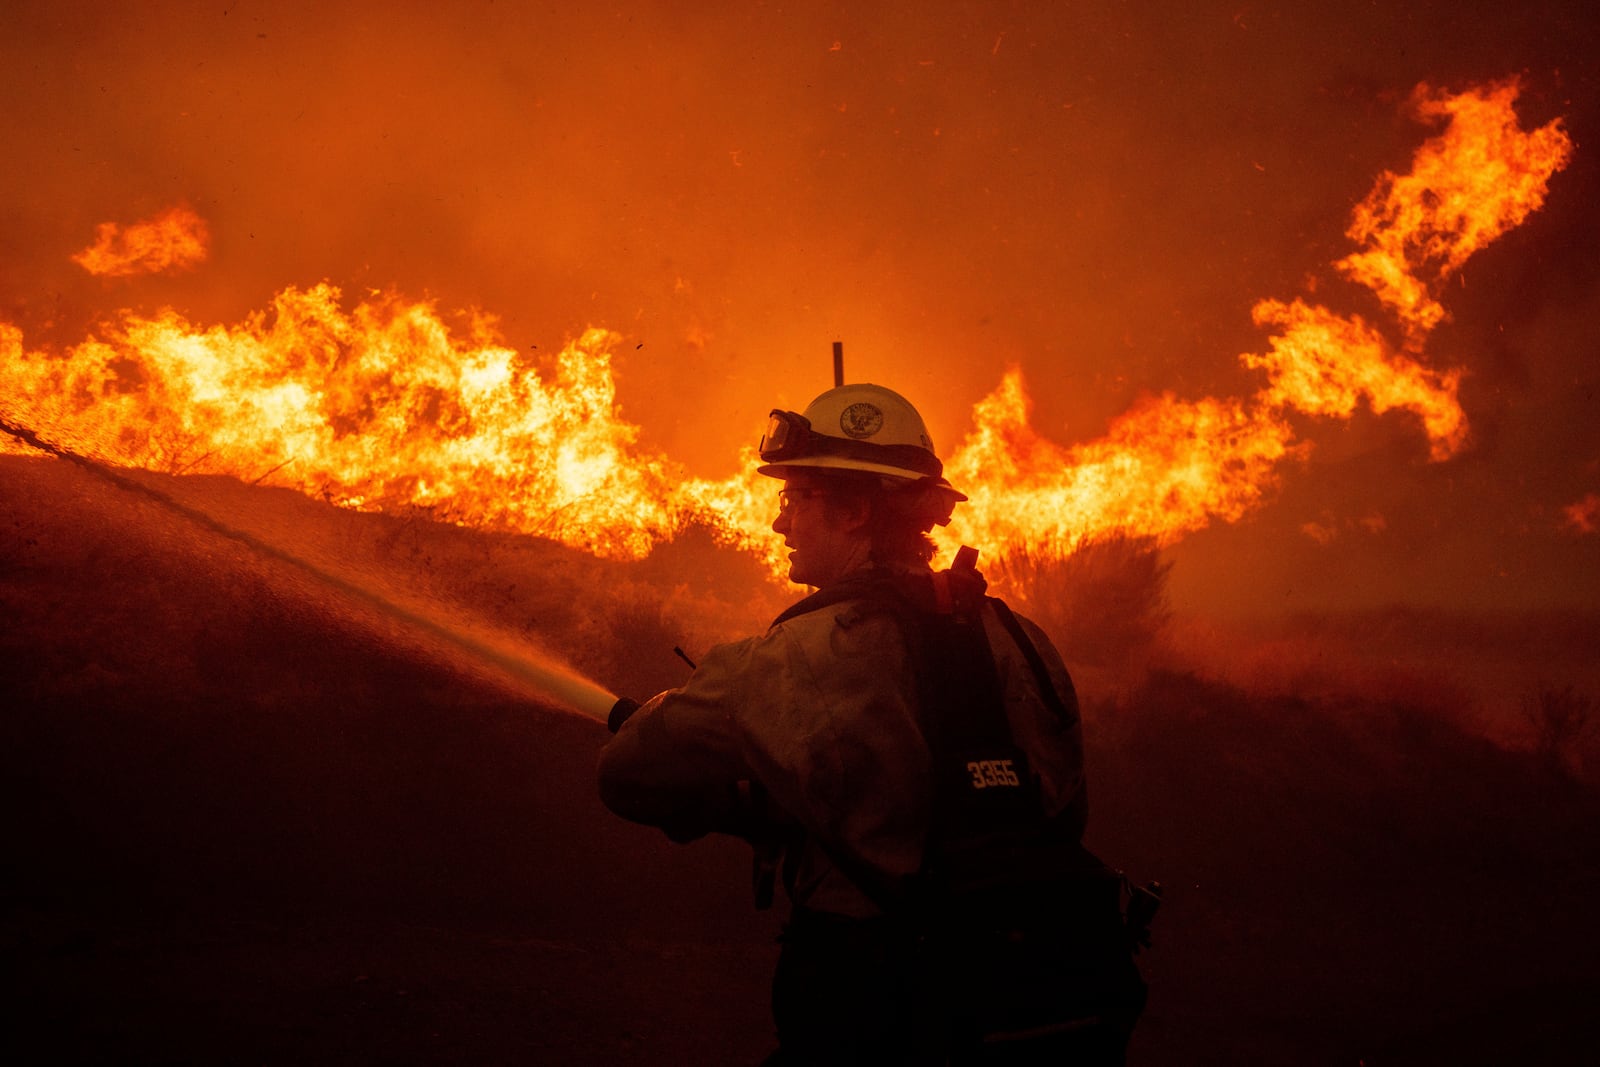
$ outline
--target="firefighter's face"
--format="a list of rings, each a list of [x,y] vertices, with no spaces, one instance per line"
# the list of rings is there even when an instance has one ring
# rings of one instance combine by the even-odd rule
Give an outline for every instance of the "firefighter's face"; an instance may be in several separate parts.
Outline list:
[[[866,532],[868,509],[864,501],[850,494],[841,494],[822,476],[799,470],[787,478],[780,494],[780,508],[771,528],[784,538],[785,547],[790,549],[790,579],[793,583],[819,587],[829,584],[865,564],[869,556],[870,540]]]

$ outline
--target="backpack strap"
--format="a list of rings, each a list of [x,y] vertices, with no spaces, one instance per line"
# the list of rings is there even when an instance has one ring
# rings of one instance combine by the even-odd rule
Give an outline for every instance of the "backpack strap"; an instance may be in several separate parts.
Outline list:
[[[1020,622],[1005,602],[996,598],[986,598],[999,619],[1022,653],[1034,675],[1040,692],[1050,710],[1057,715],[1063,724],[1078,720],[1076,694],[1072,694],[1073,707],[1069,709],[1034,642],[1030,639]]]

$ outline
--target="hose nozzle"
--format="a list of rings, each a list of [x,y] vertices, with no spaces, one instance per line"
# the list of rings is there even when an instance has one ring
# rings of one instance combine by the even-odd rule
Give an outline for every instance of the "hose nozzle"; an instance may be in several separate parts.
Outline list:
[[[608,729],[614,734],[618,732],[621,727],[641,706],[638,702],[630,698],[622,697],[617,700],[611,709],[606,721]]]

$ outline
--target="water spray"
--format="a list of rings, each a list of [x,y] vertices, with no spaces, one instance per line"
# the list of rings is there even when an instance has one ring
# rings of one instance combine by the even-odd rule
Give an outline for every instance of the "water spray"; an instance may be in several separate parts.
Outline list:
[[[610,725],[613,732],[638,705],[631,700],[621,699],[568,667],[546,662],[525,651],[504,650],[397,604],[373,590],[339,576],[254,535],[234,527],[155,488],[122,473],[106,464],[42,438],[33,430],[0,413],[0,431],[38,450],[73,464],[120,489],[148,499],[207,530],[244,545],[260,555],[293,566],[322,583],[373,608],[394,619],[449,644],[483,664],[491,665],[561,708]]]

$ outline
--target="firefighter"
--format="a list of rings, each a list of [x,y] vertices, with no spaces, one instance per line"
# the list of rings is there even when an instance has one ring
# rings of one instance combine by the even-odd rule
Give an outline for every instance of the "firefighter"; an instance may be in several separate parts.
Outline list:
[[[950,571],[934,572],[931,533],[965,497],[948,483],[923,420],[907,399],[879,385],[851,384],[826,391],[801,413],[773,411],[760,447],[759,473],[783,480],[774,528],[789,551],[790,580],[816,591],[784,612],[764,634],[711,649],[685,685],[638,705],[620,701],[599,765],[600,795],[611,811],[685,842],[711,832],[737,834],[756,845],[759,871],[777,869],[791,904],[772,989],[779,1048],[768,1064],[1118,1063],[1144,994],[1126,942],[1115,877],[1081,848],[1086,809],[1080,726],[1072,681],[1044,632],[989,597],[966,549]]]

